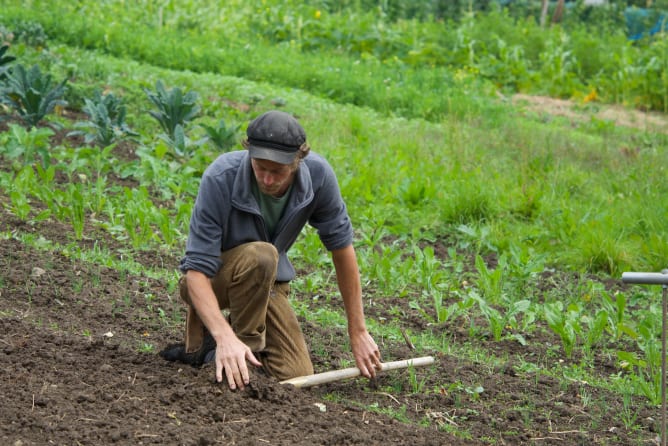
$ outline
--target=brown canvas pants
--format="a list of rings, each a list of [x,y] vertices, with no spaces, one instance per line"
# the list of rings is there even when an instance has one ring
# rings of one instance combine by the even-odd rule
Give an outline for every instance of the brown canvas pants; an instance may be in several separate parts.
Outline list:
[[[275,282],[278,259],[278,253],[273,245],[265,242],[251,242],[223,252],[221,256],[222,266],[216,275],[211,279],[212,287],[221,309],[229,310],[229,321],[238,338],[254,352],[269,374],[281,380],[300,376],[313,374],[313,368],[306,343],[295,314],[288,300],[290,284]],[[186,352],[196,351],[201,347],[205,332],[204,325],[191,304],[185,276],[180,281],[180,295],[188,306],[186,322]]]

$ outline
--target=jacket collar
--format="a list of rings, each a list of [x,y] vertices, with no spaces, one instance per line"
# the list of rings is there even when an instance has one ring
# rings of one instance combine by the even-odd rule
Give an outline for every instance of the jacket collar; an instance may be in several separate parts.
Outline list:
[[[251,163],[251,159],[247,151],[240,161],[239,168],[235,177],[232,192],[232,204],[236,207],[243,210],[260,214],[259,206],[252,193],[251,181],[254,181]],[[311,201],[314,195],[312,181],[309,168],[306,163],[302,161],[295,175],[291,195],[287,206],[291,208],[299,207]]]

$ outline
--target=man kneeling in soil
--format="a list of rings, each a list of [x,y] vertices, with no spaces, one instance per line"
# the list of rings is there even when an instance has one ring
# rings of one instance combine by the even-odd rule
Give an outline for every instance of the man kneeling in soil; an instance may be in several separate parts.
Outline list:
[[[230,389],[242,388],[249,383],[249,372],[246,361],[281,380],[313,374],[313,367],[304,337],[288,298],[295,271],[286,254],[307,222],[316,228],[323,244],[331,253],[347,317],[350,341],[356,364],[363,376],[372,377],[380,366],[380,352],[365,324],[357,259],[353,246],[353,229],[332,168],[322,157],[310,151],[304,130],[294,117],[281,111],[268,111],[249,124],[243,146],[247,149],[223,154],[210,165],[203,175],[191,218],[185,256],[179,265],[184,274],[180,283],[180,293],[187,306],[185,344],[169,347],[160,353],[164,358],[196,365],[215,360],[216,380],[221,383],[224,371]],[[229,310],[226,319],[221,309]]]

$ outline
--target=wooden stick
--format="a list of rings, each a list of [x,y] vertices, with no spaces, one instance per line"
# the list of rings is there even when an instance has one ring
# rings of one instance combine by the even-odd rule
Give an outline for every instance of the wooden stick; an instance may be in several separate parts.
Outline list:
[[[349,368],[320,373],[316,374],[297,377],[286,380],[280,382],[280,384],[291,384],[298,388],[308,387],[356,377],[361,375],[360,369],[354,367]],[[404,360],[381,363],[381,371],[385,371],[411,367],[424,366],[434,363],[434,358],[430,356]]]

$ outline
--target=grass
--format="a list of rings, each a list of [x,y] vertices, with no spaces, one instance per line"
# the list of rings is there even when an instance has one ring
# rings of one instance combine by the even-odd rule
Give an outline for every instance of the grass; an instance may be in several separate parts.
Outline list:
[[[325,96],[312,88],[297,89],[256,78],[185,70],[178,64],[132,53],[120,54],[114,48],[91,49],[83,32],[59,37],[45,49],[19,43],[11,48],[20,59],[47,67],[56,79],[72,78],[68,99],[74,108],[89,93],[102,86],[123,97],[133,129],[138,133],[134,160],[113,158],[113,148],[51,146],[44,157],[50,129],[25,130],[15,125],[0,136],[0,154],[8,163],[0,172],[3,209],[30,226],[51,219],[68,225],[69,244],[58,244],[19,229],[1,234],[0,238],[15,238],[26,245],[120,271],[127,275],[162,280],[175,290],[178,274],[172,265],[141,265],[141,254],[155,251],[177,259],[183,249],[190,212],[201,173],[220,151],[207,143],[187,158],[178,155],[156,137],[161,129],[147,112],[150,106],[144,91],[163,79],[166,86],[200,91],[201,122],[243,123],[276,103],[300,117],[315,151],[324,154],[335,168],[357,232],[355,241],[365,288],[374,291],[365,304],[382,306],[384,297],[403,297],[434,330],[413,334],[418,353],[438,352],[473,361],[491,369],[505,362],[475,341],[526,342],[529,334],[549,330],[560,342],[542,358],[526,359],[519,373],[539,371],[558,379],[576,379],[626,395],[642,396],[655,403],[657,308],[657,290],[641,289],[611,295],[597,280],[618,279],[624,270],[660,270],[666,266],[666,209],[661,204],[668,190],[665,180],[666,135],[590,122],[579,123],[536,116],[488,97],[450,97],[452,109],[466,111],[435,117],[402,111],[399,103],[393,115],[382,107],[360,106],[337,90]],[[291,252],[296,267],[310,272],[294,281],[293,288],[312,302],[294,302],[301,317],[344,332],[346,320],[338,305],[335,281],[315,232],[307,229]],[[573,351],[597,351],[635,361],[630,370],[635,379],[614,379],[589,370],[591,357],[570,361]],[[400,308],[368,323],[379,340],[401,341]],[[141,304],[151,322],[177,325],[183,321],[145,297]],[[571,280],[548,288],[541,286],[555,271],[573,275]],[[447,333],[451,327],[465,326],[471,341],[462,344]],[[478,386],[454,383],[460,398],[476,398]],[[80,243],[92,234],[105,234],[104,241],[91,247]],[[410,377],[410,392],[426,392],[416,374]],[[457,88],[478,85],[465,72]],[[69,127],[70,119],[50,116],[51,122]],[[155,346],[143,341],[136,349],[151,353]],[[623,413],[625,423],[635,424],[634,412]],[[341,83],[351,82],[352,73],[336,75]],[[326,66],[320,58],[314,58],[314,66]],[[66,184],[56,182],[55,177],[67,177]],[[292,54],[291,49],[280,48],[280,54]],[[60,29],[39,14],[48,26]],[[117,302],[118,309],[131,303]],[[399,409],[393,416],[405,418]]]

